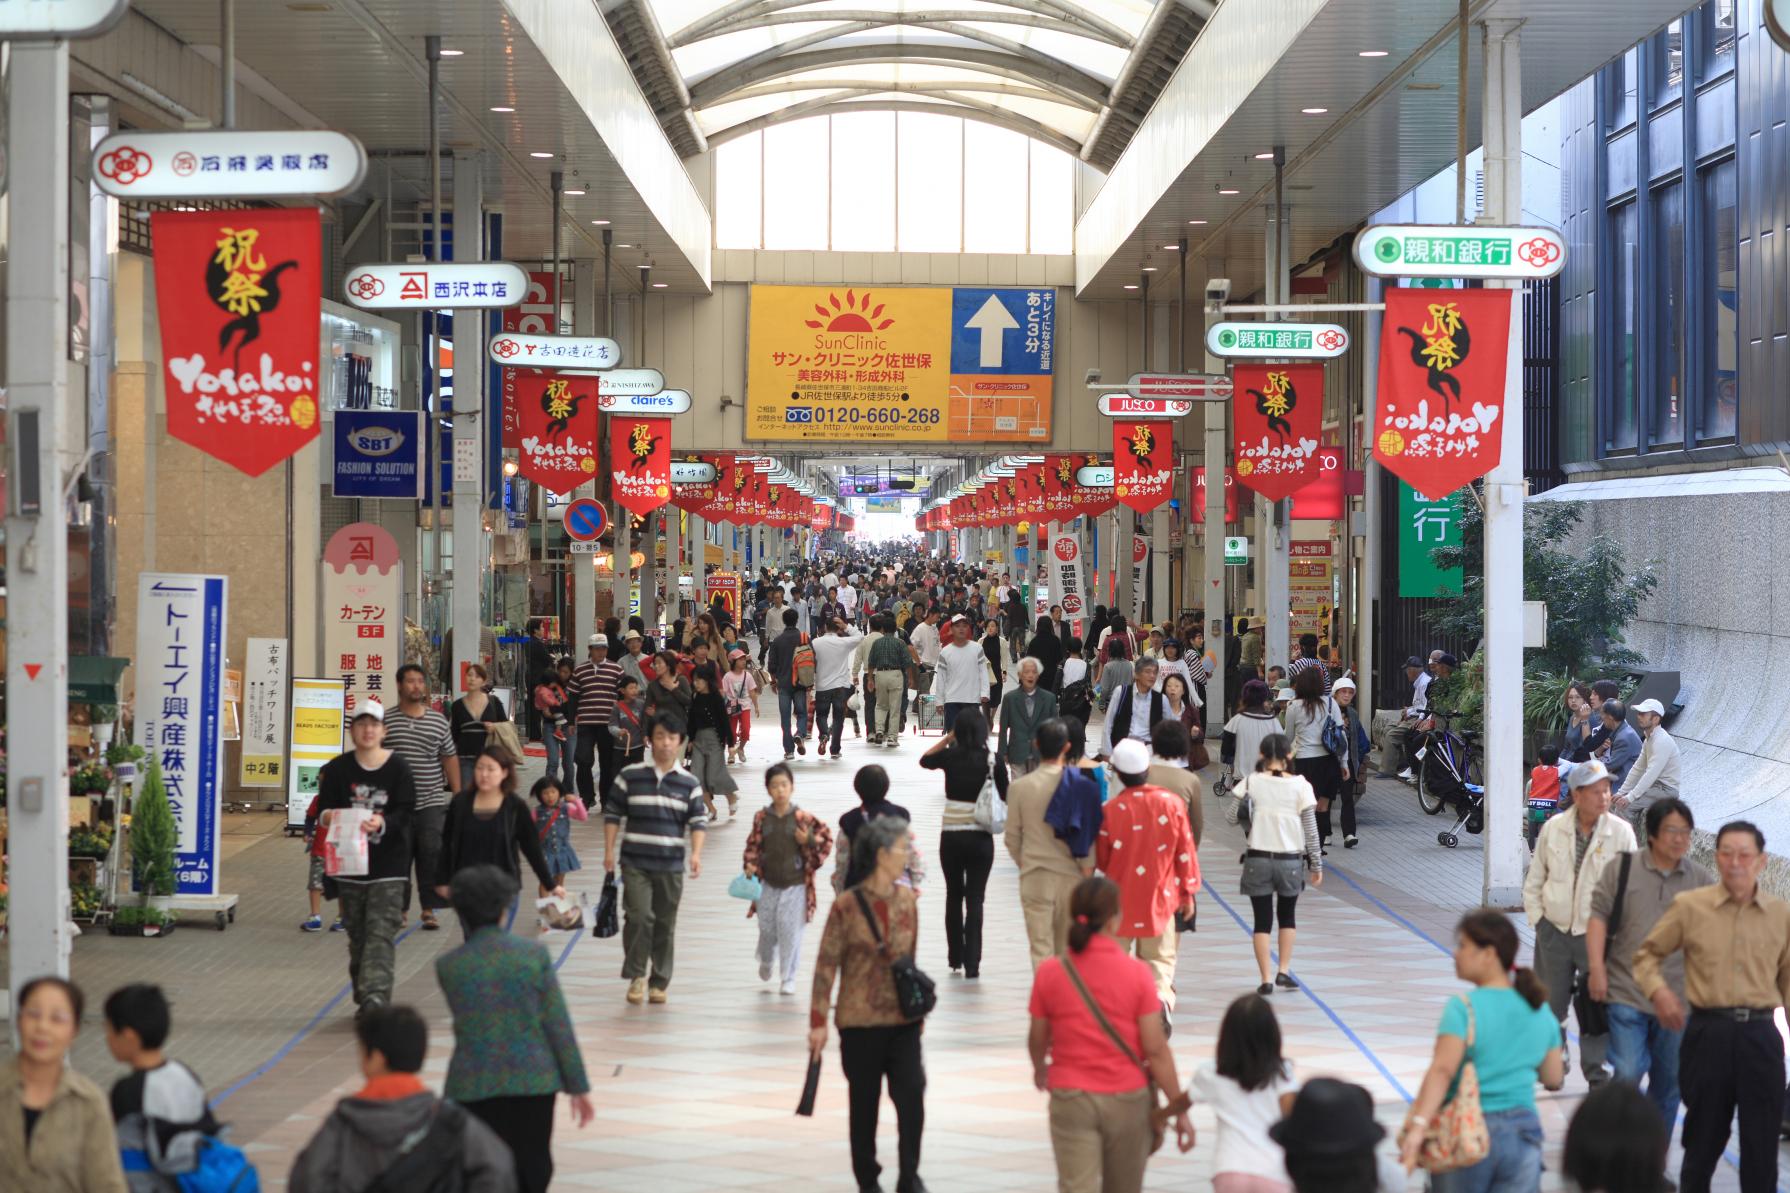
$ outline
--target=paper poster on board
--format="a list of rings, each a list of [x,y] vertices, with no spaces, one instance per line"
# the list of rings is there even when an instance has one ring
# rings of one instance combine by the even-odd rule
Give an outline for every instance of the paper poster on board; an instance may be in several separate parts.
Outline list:
[[[294,678],[292,682],[290,723],[291,765],[287,787],[287,826],[295,828],[303,825],[306,813],[319,788],[318,775],[324,765],[343,752],[345,745],[344,723],[346,687],[341,678]]]

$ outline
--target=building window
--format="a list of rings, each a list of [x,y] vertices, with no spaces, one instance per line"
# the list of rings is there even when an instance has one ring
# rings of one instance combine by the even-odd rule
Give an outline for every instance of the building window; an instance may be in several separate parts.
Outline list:
[[[1651,104],[1656,109],[1675,100],[1682,96],[1685,62],[1684,22],[1681,18],[1671,21],[1663,33],[1646,43],[1650,59]]]
[[[895,163],[896,113],[887,112],[841,113],[832,117],[832,170],[831,177],[832,247],[835,251],[887,252],[896,249],[896,208]]]
[[[1684,279],[1684,184],[1677,180],[1653,191],[1653,234],[1656,247],[1651,258],[1657,270],[1657,330],[1654,369],[1652,422],[1649,443],[1664,450],[1683,447],[1685,386],[1684,315],[1685,302]]]
[[[718,193],[725,188],[725,201],[717,202],[715,209],[716,246],[721,249],[756,249],[762,245],[763,236],[762,215],[762,137],[756,134],[723,143],[715,149],[715,168]]]
[[[1610,316],[1613,333],[1610,346],[1611,374],[1608,385],[1608,417],[1606,421],[1605,451],[1630,452],[1637,448],[1636,304],[1639,263],[1637,207],[1632,200],[1609,210],[1607,246],[1611,284]]]
[[[1605,91],[1607,122],[1606,132],[1613,133],[1636,122],[1636,93],[1638,69],[1636,48],[1631,48],[1602,72]]]
[[[775,199],[763,204],[764,248],[775,250],[824,249],[829,245],[829,216],[827,188],[811,184],[813,179],[828,177],[830,140],[827,120],[775,124],[763,132],[764,150],[763,167],[766,195]]]
[[[1735,161],[1731,158],[1700,171],[1702,211],[1701,277],[1697,281],[1701,291],[1701,326],[1699,340],[1703,347],[1698,438],[1701,442],[1734,438],[1737,428],[1738,376],[1738,240]]]
[[[902,251],[955,252],[963,250],[963,121],[956,117],[910,112],[898,113],[898,167],[899,171],[898,242]]]
[[[1697,23],[1697,79],[1699,83],[1707,82],[1733,69],[1735,59],[1736,17],[1737,0],[1707,0],[1691,18]]]

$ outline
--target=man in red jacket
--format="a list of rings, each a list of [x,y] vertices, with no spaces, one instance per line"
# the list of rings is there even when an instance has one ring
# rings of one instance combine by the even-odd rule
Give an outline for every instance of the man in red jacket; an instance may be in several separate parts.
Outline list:
[[[1176,912],[1191,917],[1200,880],[1198,862],[1184,799],[1167,790],[1147,783],[1151,752],[1145,742],[1127,738],[1114,748],[1111,761],[1125,788],[1105,805],[1095,848],[1096,864],[1120,889],[1121,913],[1117,934],[1154,971],[1158,993],[1166,1012],[1175,1006],[1174,977],[1177,947]]]

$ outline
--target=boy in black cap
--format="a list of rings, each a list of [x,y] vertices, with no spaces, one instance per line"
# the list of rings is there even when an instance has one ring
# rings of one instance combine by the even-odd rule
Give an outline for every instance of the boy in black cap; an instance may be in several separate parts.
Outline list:
[[[1268,1128],[1269,1137],[1284,1148],[1287,1172],[1297,1193],[1375,1193],[1383,1186],[1376,1150],[1387,1131],[1375,1120],[1371,1097],[1364,1088],[1325,1077],[1308,1081],[1293,1098],[1286,1117]],[[1400,1179],[1393,1187],[1402,1189],[1405,1183]]]

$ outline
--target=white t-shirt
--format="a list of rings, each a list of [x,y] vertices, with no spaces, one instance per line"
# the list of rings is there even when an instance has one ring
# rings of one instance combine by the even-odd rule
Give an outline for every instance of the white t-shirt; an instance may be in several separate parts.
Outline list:
[[[855,616],[859,600],[859,595],[855,589],[848,584],[840,589],[838,595],[839,602],[845,610],[848,618]]]
[[[1246,1092],[1233,1079],[1219,1075],[1210,1061],[1197,1070],[1187,1090],[1194,1101],[1210,1104],[1218,1121],[1217,1140],[1211,1171],[1215,1175],[1230,1173],[1247,1175],[1283,1183],[1287,1181],[1283,1149],[1268,1136],[1268,1128],[1282,1118],[1279,1103],[1280,1096],[1297,1088],[1288,1074],[1275,1077],[1265,1088]]]
[[[1065,659],[1063,663],[1061,682],[1064,687],[1074,682],[1085,679],[1088,673],[1088,665],[1085,659],[1077,656]]]
[[[960,645],[954,642],[941,649],[937,665],[938,669],[934,689],[941,703],[978,704],[988,696],[987,659],[979,643],[973,641]]]
[[[1275,853],[1305,853],[1306,845],[1302,817],[1305,810],[1316,807],[1316,798],[1309,781],[1299,775],[1287,773],[1252,772],[1245,776],[1233,793],[1240,797],[1247,792],[1252,802],[1253,810],[1247,848]]]

